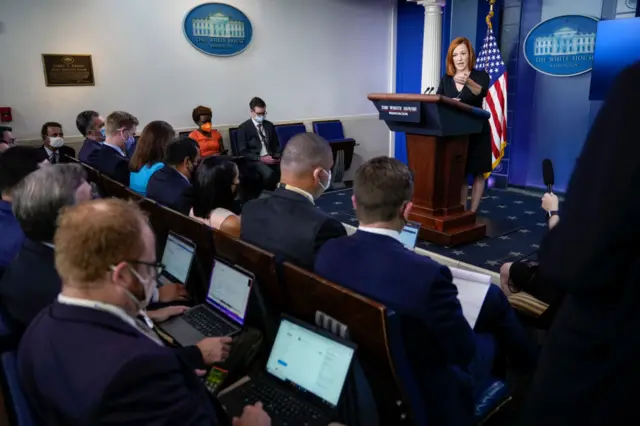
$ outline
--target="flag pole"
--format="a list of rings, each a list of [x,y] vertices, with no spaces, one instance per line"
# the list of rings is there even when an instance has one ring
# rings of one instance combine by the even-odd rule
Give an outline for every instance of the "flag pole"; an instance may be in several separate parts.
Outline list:
[[[494,14],[494,5],[496,1],[497,0],[488,0],[490,5],[490,9],[485,19],[486,19],[486,22],[488,29],[492,29],[492,24],[491,19],[493,18]]]

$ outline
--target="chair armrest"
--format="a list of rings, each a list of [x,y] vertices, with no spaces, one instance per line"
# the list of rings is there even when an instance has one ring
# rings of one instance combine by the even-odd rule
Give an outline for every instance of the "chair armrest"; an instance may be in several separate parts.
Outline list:
[[[538,318],[545,312],[549,305],[539,300],[527,293],[523,292],[519,292],[508,297],[509,302],[514,309],[522,313],[534,318]]]

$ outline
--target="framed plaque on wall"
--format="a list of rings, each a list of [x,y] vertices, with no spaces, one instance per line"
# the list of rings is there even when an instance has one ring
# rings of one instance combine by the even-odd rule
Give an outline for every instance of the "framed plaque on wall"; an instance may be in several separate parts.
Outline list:
[[[95,81],[91,55],[87,54],[42,54],[45,82],[46,86],[50,87],[61,86],[91,86],[95,85]]]

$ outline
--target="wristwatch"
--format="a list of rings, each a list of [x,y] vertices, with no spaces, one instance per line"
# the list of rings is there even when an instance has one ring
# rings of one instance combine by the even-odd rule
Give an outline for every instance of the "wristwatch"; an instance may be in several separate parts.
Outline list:
[[[559,215],[559,213],[556,209],[555,211],[550,211],[549,210],[548,215],[549,220],[551,217]]]

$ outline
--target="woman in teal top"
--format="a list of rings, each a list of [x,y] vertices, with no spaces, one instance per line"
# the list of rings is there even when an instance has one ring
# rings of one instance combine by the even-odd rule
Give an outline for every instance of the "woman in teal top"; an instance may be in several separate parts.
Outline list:
[[[175,132],[171,125],[163,121],[153,121],[146,125],[138,141],[135,152],[130,161],[130,188],[137,193],[146,196],[146,190],[148,181],[153,174],[164,166],[162,162],[164,156],[165,148],[174,137]]]

